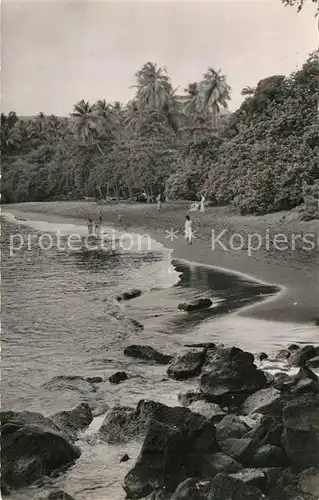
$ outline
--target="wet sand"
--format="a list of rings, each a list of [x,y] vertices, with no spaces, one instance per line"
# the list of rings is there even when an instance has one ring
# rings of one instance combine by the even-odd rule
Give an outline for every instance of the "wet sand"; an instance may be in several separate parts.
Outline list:
[[[209,207],[204,214],[188,212],[186,203],[165,203],[159,213],[154,205],[139,204],[99,205],[93,202],[40,202],[3,206],[3,212],[9,212],[19,217],[51,222],[86,223],[89,216],[96,220],[100,212],[105,226],[113,225],[123,230],[145,234],[173,250],[173,258],[207,266],[212,266],[272,285],[280,286],[281,291],[270,299],[242,310],[241,315],[277,321],[283,321],[311,323],[312,318],[319,316],[319,221],[304,222],[297,219],[297,213],[279,213],[262,216],[240,216],[229,208]],[[191,216],[196,237],[192,245],[187,245],[183,236],[184,219],[187,212]],[[248,237],[254,246],[260,245],[259,249],[248,251]],[[285,236],[278,237],[276,248],[272,241],[277,233]],[[211,233],[215,231],[215,249],[212,248],[213,239]],[[172,228],[178,237],[170,237],[169,232]],[[302,242],[306,235],[313,244]],[[121,228],[117,219],[119,213],[122,217]],[[218,237],[223,230],[223,236],[218,241]],[[260,243],[259,236],[251,236],[258,235],[264,240]]]

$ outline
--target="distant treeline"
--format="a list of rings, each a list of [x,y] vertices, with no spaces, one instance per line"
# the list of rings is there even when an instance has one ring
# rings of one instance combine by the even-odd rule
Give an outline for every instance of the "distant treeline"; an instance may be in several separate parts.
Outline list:
[[[196,200],[202,192],[212,204],[221,205],[232,203],[243,213],[259,214],[292,208],[308,200],[307,218],[316,217],[318,210],[318,168],[319,146],[318,117],[318,54],[313,52],[300,70],[288,76],[274,75],[260,81],[255,88],[246,87],[242,92],[246,99],[235,113],[226,112],[231,90],[224,75],[210,67],[200,81],[190,84],[183,95],[176,94],[165,70],[147,62],[136,75],[136,96],[126,105],[101,101],[91,105],[83,100],[74,106],[74,110],[67,119],[40,114],[30,119],[19,119],[14,112],[1,116],[2,198],[3,203],[82,198],[86,196],[126,198],[134,199],[144,189],[151,197],[163,191],[172,199]]]

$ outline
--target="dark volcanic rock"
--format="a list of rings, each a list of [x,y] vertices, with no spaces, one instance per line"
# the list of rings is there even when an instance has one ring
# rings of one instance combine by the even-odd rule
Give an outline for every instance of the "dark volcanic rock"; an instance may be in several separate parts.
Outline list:
[[[205,455],[205,461],[202,470],[205,476],[209,478],[214,477],[218,473],[224,472],[225,473],[235,473],[242,470],[243,466],[238,462],[229,456],[222,452],[217,452],[209,455]]]
[[[266,353],[262,352],[258,354],[257,353],[257,358],[261,361],[265,360],[263,359],[268,359],[268,355]]]
[[[49,494],[46,500],[75,500],[73,496],[69,495],[69,494],[62,490],[58,490],[50,493]]]
[[[184,344],[184,347],[193,348],[202,348],[207,350],[208,349],[213,349],[217,346],[216,345],[215,343],[192,343],[190,344]]]
[[[304,469],[317,466],[319,462],[319,414],[318,410],[319,404],[319,398],[318,394],[309,394],[289,401],[283,408],[283,423],[284,427],[283,440],[284,449],[291,462],[299,468]]]
[[[233,477],[222,474],[218,474],[213,480],[210,484],[210,492],[207,498],[210,500],[258,500],[262,497],[262,493],[259,489]]]
[[[198,413],[202,415],[209,420],[214,423],[220,422],[225,416],[226,412],[220,408],[217,404],[204,401],[196,401],[192,403],[191,403],[189,407],[190,410],[196,413]]]
[[[178,309],[189,312],[195,311],[208,308],[212,305],[212,301],[208,298],[204,299],[199,299],[190,303],[183,303],[179,304]]]
[[[207,398],[215,398],[228,393],[246,393],[247,395],[265,387],[266,383],[266,378],[263,372],[256,367],[253,355],[238,348],[233,347],[231,348],[224,348],[212,350],[208,350],[206,354],[206,360],[200,382],[200,388]]]
[[[307,345],[297,350],[292,353],[289,359],[289,363],[293,366],[302,366],[310,359],[316,356],[317,354],[315,347],[312,345]]]
[[[1,423],[2,479],[5,484],[16,488],[30,484],[38,479],[72,463],[81,453],[79,449],[73,445],[52,421],[37,413],[9,411],[1,413]]]
[[[121,372],[117,372],[110,376],[108,380],[109,380],[109,382],[114,384],[118,384],[123,381],[127,380],[128,378],[127,374],[123,371]]]
[[[299,350],[300,348],[300,346],[296,344],[291,344],[288,346],[288,350],[292,352],[293,351]]]
[[[85,380],[91,384],[98,383],[102,383],[103,381],[102,377],[96,376],[92,376],[94,377],[87,377]]]
[[[174,379],[179,380],[184,380],[193,377],[198,376],[200,373],[203,365],[205,361],[206,350],[202,349],[193,349],[173,359],[168,366],[167,371],[168,376]]]
[[[282,349],[276,354],[275,358],[278,359],[288,359],[291,355],[291,351],[290,351],[287,349]]]
[[[195,477],[200,474],[204,454],[217,450],[215,427],[206,419],[200,415],[196,414],[185,408],[171,408],[151,402],[153,407],[151,418],[147,419],[145,439],[139,456],[134,466],[125,477],[124,488],[128,498],[142,498],[157,489],[164,489],[172,493],[180,483],[189,477]]]
[[[68,411],[63,411],[50,416],[50,420],[52,420],[60,429],[71,437],[75,439],[77,432],[78,432],[87,428],[91,423],[93,419],[92,411],[87,403],[82,403],[72,410]]]
[[[230,475],[231,477],[242,481],[246,484],[251,486],[255,486],[263,492],[266,490],[268,482],[268,478],[266,474],[262,471],[257,469],[251,468],[247,468],[235,473]]]
[[[286,373],[284,372],[279,372],[275,374],[275,378],[273,383],[272,386],[276,389],[280,391],[285,392],[289,391],[290,389],[295,383],[294,379]]]
[[[306,366],[312,369],[314,369],[319,368],[319,355],[316,356],[312,358],[307,361],[306,362]]]
[[[277,446],[271,445],[264,445],[257,449],[257,450],[250,460],[250,464],[254,467],[262,468],[263,467],[283,467],[287,465],[287,458],[285,454],[281,448]]]
[[[281,414],[282,406],[282,395],[280,391],[272,387],[267,387],[269,388],[262,389],[256,392],[247,398],[244,402],[241,409],[243,414],[247,415],[251,413],[256,412],[268,415],[276,415]]]
[[[243,464],[247,463],[252,455],[254,454],[258,445],[254,440],[246,438],[229,438],[219,443],[220,447],[224,453],[235,459],[237,461]]]
[[[124,355],[147,361],[151,361],[156,363],[165,365],[169,363],[173,358],[173,356],[160,353],[150,346],[144,345],[129,345],[124,350]]]
[[[216,426],[216,433],[218,442],[224,441],[225,439],[232,438],[240,438],[244,436],[250,429],[246,423],[241,420],[238,416],[231,414],[224,417]]]
[[[114,444],[127,441],[138,435],[141,431],[137,421],[136,412],[134,408],[122,406],[118,406],[111,409],[107,414],[100,428],[100,436],[109,443]]]
[[[126,291],[122,293],[116,297],[116,300],[120,301],[125,300],[129,300],[138,297],[142,294],[142,291],[139,289],[131,289],[133,290]]]
[[[125,454],[125,456],[124,454],[120,460],[120,464],[121,463],[128,461],[130,458],[128,454]]]
[[[198,390],[194,391],[188,391],[185,393],[181,393],[178,395],[178,399],[182,406],[188,406],[194,402],[201,400],[204,400],[203,394]]]
[[[205,490],[196,478],[188,478],[179,485],[176,490],[172,497],[170,497],[170,500],[206,500],[207,498],[206,492]]]

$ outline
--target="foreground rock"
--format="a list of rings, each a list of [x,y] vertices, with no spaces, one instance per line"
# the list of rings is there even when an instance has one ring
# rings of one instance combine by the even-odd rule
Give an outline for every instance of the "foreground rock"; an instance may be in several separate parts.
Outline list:
[[[237,479],[241,481],[250,486],[254,486],[263,492],[266,490],[268,482],[268,478],[265,472],[261,470],[252,468],[247,468],[235,473],[230,474],[230,477]]]
[[[247,398],[244,402],[241,409],[242,413],[245,415],[256,412],[268,415],[280,415],[282,410],[282,396],[281,392],[273,387],[267,387],[269,388],[262,389],[256,392]]]
[[[193,377],[198,376],[200,373],[203,365],[205,361],[206,349],[193,349],[173,359],[168,366],[167,371],[168,376],[174,379],[179,380],[184,380]]]
[[[153,410],[146,423],[146,434],[140,454],[134,466],[125,478],[124,488],[128,498],[137,499],[147,495],[157,489],[164,489],[169,492],[174,492],[179,483],[189,477],[196,477],[201,474],[205,454],[213,453],[217,448],[215,427],[203,416],[193,413],[189,409],[180,407],[172,408],[153,402]]]
[[[200,382],[200,389],[207,399],[215,400],[226,394],[235,394],[241,393],[248,395],[266,386],[266,378],[263,372],[257,368],[254,362],[254,357],[251,353],[243,351],[235,347],[230,348],[225,348],[208,350],[206,354],[206,360]]]
[[[144,345],[129,345],[124,350],[124,355],[135,358],[148,361],[154,362],[160,364],[167,365],[173,358],[173,356],[160,353],[150,346]]]
[[[138,297],[142,294],[142,291],[139,289],[134,289],[127,291],[123,292],[119,295],[116,298],[117,301],[128,300]]]
[[[2,480],[5,484],[16,488],[30,484],[44,476],[49,475],[54,471],[72,464],[74,460],[78,458],[81,453],[51,420],[42,416],[41,414],[28,412],[15,412],[9,411],[1,413]]]
[[[224,417],[216,426],[217,438],[218,442],[221,442],[229,438],[241,438],[246,435],[250,428],[246,423],[241,420],[235,415],[231,414]]]
[[[199,299],[190,303],[182,303],[178,305],[178,309],[188,312],[190,312],[208,308],[212,305],[212,301],[208,298],[202,298],[204,299]]]
[[[313,467],[317,467],[319,462],[319,398],[318,394],[309,394],[289,401],[283,408],[283,423],[284,427],[283,438],[283,443],[286,454],[293,464],[301,469]]]
[[[297,350],[292,353],[289,359],[289,363],[293,366],[302,366],[309,360],[314,357],[318,354],[316,351],[315,347],[312,345],[307,345]]]
[[[205,401],[195,401],[189,405],[189,408],[192,412],[201,414],[203,416],[215,424],[215,423],[219,422],[227,415],[225,411],[220,408],[220,406],[214,403],[210,403]]]
[[[78,432],[83,430],[87,428],[91,423],[93,419],[92,411],[87,403],[82,403],[72,410],[68,411],[63,411],[50,416],[50,420],[54,422],[59,428],[63,432],[68,435],[71,439],[75,439]]]
[[[233,477],[222,474],[218,474],[213,480],[210,485],[210,490],[209,494],[206,498],[210,500],[258,500],[262,498],[262,493],[259,489]]]

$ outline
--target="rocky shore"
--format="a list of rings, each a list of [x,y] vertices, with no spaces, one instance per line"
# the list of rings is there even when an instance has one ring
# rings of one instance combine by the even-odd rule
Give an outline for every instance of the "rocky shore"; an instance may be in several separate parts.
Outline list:
[[[140,454],[123,480],[123,498],[157,500],[233,500],[250,499],[289,500],[300,497],[306,500],[317,500],[319,491],[319,382],[315,371],[318,366],[319,348],[312,345],[290,345],[276,356],[297,372],[291,376],[284,370],[273,375],[258,368],[256,362],[267,357],[265,353],[254,355],[237,348],[210,343],[188,345],[186,351],[176,357],[160,353],[148,346],[127,346],[125,355],[162,365],[165,376],[178,380],[197,378],[198,388],[179,395],[180,406],[170,407],[155,401],[141,400],[136,407],[116,406],[109,409],[99,431],[99,437],[102,441],[114,444],[126,443],[131,440],[139,440],[142,444]],[[62,473],[80,457],[81,451],[77,444],[79,433],[88,427],[94,418],[89,404],[83,403],[74,409],[45,417],[39,413],[4,411],[1,415],[2,478],[2,495],[10,495],[11,490],[35,483],[45,477]],[[86,380],[76,377],[67,383],[89,385],[93,392],[100,380]],[[65,492],[55,491],[46,499],[73,498]],[[125,383],[127,375],[119,372],[108,383]],[[129,455],[124,455],[122,461],[130,460]],[[62,383],[54,379],[51,384]]]

